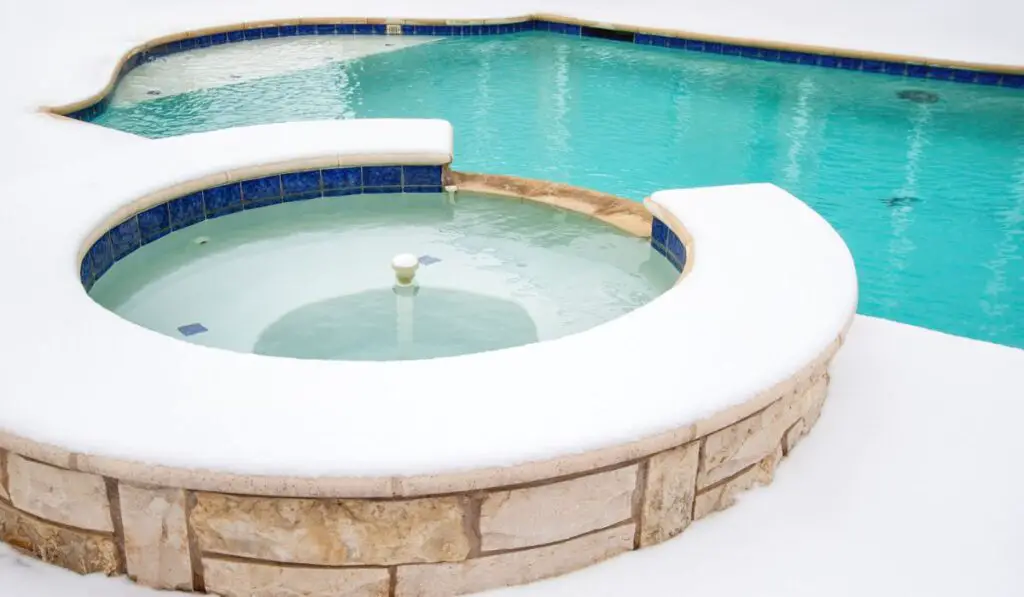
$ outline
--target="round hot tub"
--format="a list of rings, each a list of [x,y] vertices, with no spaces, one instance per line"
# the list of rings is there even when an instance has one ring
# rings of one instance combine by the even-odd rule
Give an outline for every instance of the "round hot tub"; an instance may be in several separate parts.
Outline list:
[[[399,360],[449,356],[517,346],[583,331],[641,306],[671,287],[680,274],[671,263],[647,242],[593,218],[541,204],[461,191],[456,194],[432,193],[331,194],[308,201],[288,201],[203,220],[158,238],[125,256],[93,283],[89,294],[104,307],[146,328],[191,342],[241,352],[284,357],[342,360]],[[397,254],[412,254],[418,267],[411,287],[405,292],[397,285],[390,261]]]

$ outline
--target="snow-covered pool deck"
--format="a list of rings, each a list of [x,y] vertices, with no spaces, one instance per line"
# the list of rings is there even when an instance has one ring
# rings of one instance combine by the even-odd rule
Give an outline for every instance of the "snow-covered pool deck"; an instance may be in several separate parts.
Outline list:
[[[47,121],[46,117],[29,112],[37,106],[72,100],[94,91],[98,86],[87,89],[94,82],[104,80],[110,69],[109,55],[120,56],[129,40],[107,44],[98,35],[105,30],[117,35],[129,32],[133,41],[139,33],[195,28],[216,21],[237,21],[242,11],[251,19],[295,15],[281,13],[282,7],[276,3],[254,4],[245,8],[224,3],[217,6],[190,11],[179,5],[173,7],[179,16],[168,19],[156,9],[128,27],[116,18],[97,27],[55,26],[33,38],[19,37],[20,51],[9,54],[25,55],[23,63],[11,67],[12,95],[4,98],[0,120],[12,136],[5,138],[3,149],[12,174],[3,184],[10,198],[8,205],[21,226],[2,239],[5,257],[4,266],[11,281],[17,280],[13,305],[24,304],[26,308],[9,308],[2,316],[6,330],[37,337],[33,342],[13,348],[5,346],[5,352],[18,358],[10,360],[11,370],[20,372],[16,379],[47,380],[51,390],[62,396],[83,397],[83,388],[101,388],[104,393],[130,395],[134,400],[128,410],[157,422],[168,415],[184,416],[183,405],[153,399],[151,388],[159,388],[167,378],[145,380],[141,387],[127,382],[121,377],[102,376],[81,366],[65,374],[53,370],[55,344],[37,341],[40,334],[70,328],[85,327],[94,335],[104,337],[109,325],[126,325],[115,318],[102,321],[100,315],[80,317],[82,312],[63,312],[50,298],[66,291],[63,281],[49,276],[52,272],[34,269],[35,260],[17,259],[20,247],[33,246],[32,254],[55,259],[64,254],[68,242],[79,243],[83,238],[66,239],[59,237],[52,243],[50,222],[32,222],[31,218],[19,219],[35,208],[32,204],[42,202],[68,208],[52,222],[79,223],[103,214],[95,214],[96,203],[78,200],[84,196],[100,196],[110,189],[105,173],[116,172],[123,175],[121,181],[161,168],[143,165],[149,159],[147,142],[128,138],[109,131],[89,130],[74,124]],[[968,50],[967,43],[959,46],[976,55],[988,53],[988,58],[980,59],[959,55],[958,59],[1010,63],[1006,60],[991,58],[1007,50],[1008,45],[979,43]],[[80,399],[59,403],[66,420],[100,407]],[[214,409],[203,411],[199,416],[214,419],[224,414],[232,414],[240,429],[246,425],[244,410],[218,414]],[[18,399],[4,406],[18,417],[31,406]],[[4,6],[4,21],[10,23],[24,22],[25,15],[8,15],[15,8]],[[396,3],[393,11],[408,15],[425,10]],[[50,319],[45,321],[26,317],[26,313],[40,312],[43,305]],[[881,44],[897,45],[875,26],[874,30],[882,39]],[[655,345],[667,350],[675,348],[670,342],[660,337]],[[954,35],[953,41],[942,46],[941,52],[954,51],[958,46]],[[73,280],[77,272],[72,259],[68,261],[67,276]],[[133,356],[131,361],[113,364],[128,369],[141,358]],[[644,7],[630,7],[639,19],[644,19]],[[61,50],[71,44],[86,50],[67,53]],[[39,229],[47,230],[47,243],[39,243]],[[69,23],[80,24],[84,22],[65,11]],[[105,344],[116,344],[120,338],[112,337],[98,340]],[[191,370],[171,367],[171,371],[190,376]],[[406,445],[409,453],[418,453],[420,445]],[[213,14],[213,10],[231,10],[233,15]],[[52,77],[40,77],[39,72],[51,72],[50,67],[55,67]],[[48,191],[40,192],[39,180],[45,180]],[[455,16],[465,9],[446,7]],[[374,14],[380,14],[386,7],[373,6]],[[759,24],[770,30],[774,19]],[[82,64],[95,60],[95,65],[80,69]],[[367,9],[354,8],[347,14],[356,14]],[[191,20],[193,26],[174,26]],[[96,6],[80,7],[95,13]],[[615,21],[628,22],[630,18],[616,17]],[[70,80],[57,74],[66,72],[70,74]],[[24,53],[26,46],[38,51]],[[297,6],[291,4],[286,10],[295,11]],[[58,80],[61,88],[49,87]],[[176,150],[168,149],[167,156],[173,156]],[[332,6],[328,12],[338,12],[338,7]],[[1011,19],[992,19],[996,22],[1007,22]],[[651,368],[652,375],[664,370]],[[189,439],[205,440],[198,434]],[[13,30],[6,41],[15,38]],[[154,36],[142,33],[142,39]],[[513,12],[522,13],[520,5]],[[96,56],[108,53],[99,61]],[[820,29],[810,35],[820,35]],[[921,51],[907,53],[922,55]],[[82,364],[89,364],[88,356]]]

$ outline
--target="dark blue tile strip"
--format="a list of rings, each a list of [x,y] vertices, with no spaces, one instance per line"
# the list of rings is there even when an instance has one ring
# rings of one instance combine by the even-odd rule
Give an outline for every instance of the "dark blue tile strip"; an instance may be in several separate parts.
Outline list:
[[[443,167],[422,165],[382,165],[378,166],[333,168],[286,173],[221,185],[176,198],[141,212],[106,232],[89,250],[80,265],[80,279],[87,291],[115,263],[138,249],[171,233],[203,221],[242,211],[279,203],[354,194],[409,193],[442,193]]]
[[[658,218],[653,218],[652,222],[651,243],[652,247],[672,263],[672,264],[680,273],[684,269],[687,257],[686,247],[674,232]]]

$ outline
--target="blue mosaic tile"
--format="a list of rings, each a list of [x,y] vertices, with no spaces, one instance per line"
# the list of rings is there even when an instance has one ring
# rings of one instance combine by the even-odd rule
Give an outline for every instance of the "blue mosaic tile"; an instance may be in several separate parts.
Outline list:
[[[659,218],[652,218],[652,226],[651,239],[653,243],[665,244],[669,229]]]
[[[993,73],[978,72],[976,75],[975,83],[983,85],[996,85],[1000,84],[1000,77],[997,73]]]
[[[925,78],[928,74],[928,68],[926,65],[912,64],[907,64],[906,67],[906,75],[911,77],[918,78]]]
[[[634,43],[640,45],[651,45],[651,40],[652,36],[648,34],[638,33],[634,37]]]
[[[228,33],[217,33],[210,36],[213,45],[223,45],[228,43]]]
[[[406,193],[439,193],[443,192],[443,187],[439,185],[417,186],[407,186],[409,185],[403,187],[402,191]]]
[[[113,253],[113,259],[117,262],[141,246],[141,238],[138,221],[134,216],[132,218],[120,224],[109,231],[110,241]]]
[[[247,40],[253,40],[261,38],[261,31],[258,29],[246,29],[244,32],[244,38]]]
[[[540,20],[536,20],[534,23],[535,30],[540,31],[546,31],[550,30],[551,23],[547,21]]]
[[[356,28],[356,24],[337,24],[335,27],[335,33],[341,35],[351,35],[355,33]]]
[[[95,242],[88,252],[87,258],[91,261],[91,267],[93,279],[99,279],[114,264],[113,254],[108,233],[104,235]]]
[[[205,190],[203,193],[205,212],[207,218],[213,218],[240,210],[242,202],[240,184],[236,183],[232,183]]]
[[[144,245],[158,239],[167,234],[170,230],[170,221],[169,212],[167,204],[161,204],[142,212],[138,214],[137,218],[139,225],[142,245]]]
[[[297,34],[301,36],[310,35],[316,35],[316,25],[299,25],[297,28]]]
[[[278,27],[274,26],[275,27],[265,27],[260,29],[261,35],[263,39],[280,37],[280,31]]]
[[[356,24],[354,28],[354,33],[357,35],[371,35],[374,33],[373,26],[369,24]]]
[[[742,51],[742,47],[737,45],[729,44],[722,44],[722,53],[725,55],[736,56],[740,55]]]
[[[363,168],[363,185],[366,187],[389,187],[402,185],[402,166],[369,166]]]
[[[243,204],[254,202],[263,202],[275,199],[280,199],[282,195],[281,182],[281,175],[274,175],[266,177],[241,182],[241,187]]]
[[[195,43],[196,47],[200,48],[209,47],[213,45],[211,36],[200,36],[195,39]]]
[[[668,252],[664,245],[657,243],[652,243],[652,247],[660,254],[668,259]]]
[[[834,56],[820,56],[818,61],[818,65],[823,67],[830,68],[836,68],[838,65],[838,58]]]
[[[208,331],[208,329],[200,323],[194,323],[181,326],[177,328],[182,335],[186,337],[194,335]]]
[[[758,53],[758,58],[762,60],[776,62],[780,60],[780,51],[773,49],[763,49]]]
[[[83,258],[80,264],[80,281],[87,291],[91,289],[93,278],[91,259],[88,253]]]
[[[795,52],[785,51],[779,51],[779,61],[785,63],[797,63],[799,60],[799,54]]]
[[[975,71],[957,69],[953,69],[953,80],[957,82],[974,82],[976,75]]]
[[[403,35],[419,35],[418,28],[412,25],[402,25],[401,30]]]
[[[192,194],[172,200],[167,204],[170,217],[171,230],[178,230],[205,220],[205,212],[203,202],[203,192],[197,192]]]
[[[257,201],[245,201],[242,205],[243,210],[252,210],[261,208],[282,203],[284,199],[280,196],[268,198]]]
[[[362,187],[362,168],[358,167],[347,168],[325,169],[321,171],[324,191],[329,191],[349,190]]]
[[[876,60],[865,59],[861,61],[862,65],[861,70],[868,72],[882,72],[884,67],[884,63]]]
[[[581,26],[579,25],[571,24],[566,26],[565,33],[570,35],[574,35],[578,36],[581,35]]]
[[[321,176],[319,170],[312,171],[282,174],[281,178],[284,197],[303,195],[307,198],[319,196],[321,187]]]
[[[402,166],[402,182],[403,186],[423,186],[432,185],[439,186],[442,182],[442,170],[441,166]]]
[[[849,70],[860,70],[862,65],[862,60],[853,58],[839,57],[838,62],[838,67],[842,69]]]
[[[678,237],[678,236],[670,231],[669,232],[665,246],[670,259],[680,270],[684,264],[685,266],[686,258],[686,251],[685,246]]]
[[[281,37],[287,37],[296,36],[298,33],[298,25],[283,25],[279,27],[279,32]]]
[[[438,26],[434,28],[433,34],[439,36],[451,36],[454,34],[453,27],[445,25],[447,26]]]
[[[178,41],[180,51],[186,51],[194,49],[196,46],[196,38],[186,38]]]
[[[928,75],[930,79],[931,78],[939,80],[948,80],[952,79],[953,75],[953,71],[947,68],[941,67],[930,66]]]
[[[907,65],[902,63],[884,62],[883,65],[883,71],[887,74],[901,76],[905,75],[907,72]]]
[[[336,32],[336,28],[334,24],[316,24],[315,27],[315,33],[318,35],[334,35]]]
[[[723,44],[715,42],[706,42],[705,45],[705,51],[711,53],[721,54],[723,51]]]
[[[743,46],[741,49],[741,56],[746,58],[759,59],[761,52],[760,48]]]
[[[1024,75],[1004,74],[1001,79],[1003,87],[1020,88],[1024,88]]]
[[[245,31],[239,30],[227,32],[228,43],[235,43],[243,41],[245,39],[244,32]]]
[[[674,49],[685,49],[687,44],[687,40],[682,38],[677,38],[671,37],[667,39],[667,47]]]
[[[362,194],[386,194],[393,193],[397,194],[402,192],[402,186],[374,186],[372,187],[363,187]]]

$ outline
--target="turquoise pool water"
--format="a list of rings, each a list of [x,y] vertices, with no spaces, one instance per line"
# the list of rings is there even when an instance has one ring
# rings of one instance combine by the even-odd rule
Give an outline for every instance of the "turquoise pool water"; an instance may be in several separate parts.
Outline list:
[[[146,136],[159,137],[258,123],[312,119],[368,117],[439,117],[451,121],[456,130],[456,169],[550,179],[593,188],[638,199],[661,188],[772,181],[806,201],[838,229],[855,255],[861,284],[860,312],[976,338],[1024,348],[1024,91],[771,63],[542,33],[525,33],[498,37],[453,38],[401,50],[109,109],[95,122]]]

